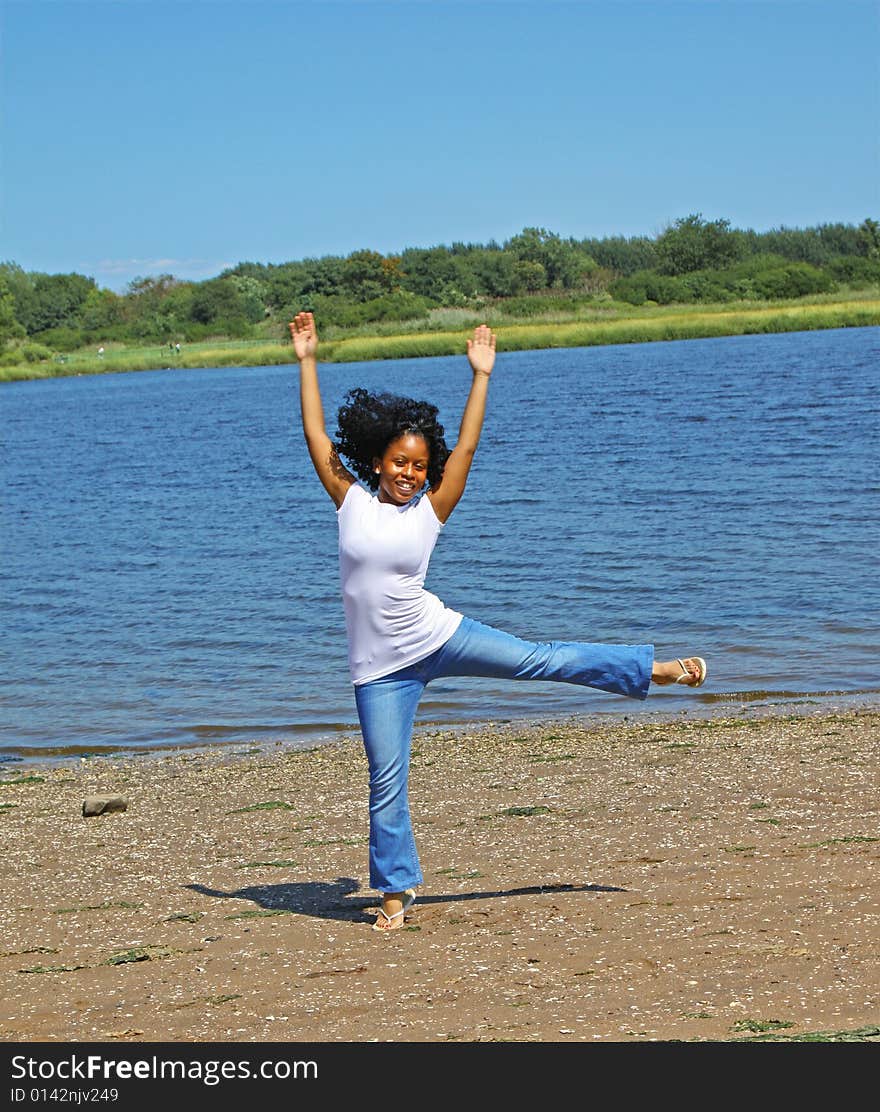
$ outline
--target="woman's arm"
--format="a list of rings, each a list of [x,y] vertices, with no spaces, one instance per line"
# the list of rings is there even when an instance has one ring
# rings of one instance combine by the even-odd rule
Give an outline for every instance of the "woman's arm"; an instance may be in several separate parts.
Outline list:
[[[341,506],[349,487],[355,482],[355,478],[344,466],[331,440],[326,431],[317,373],[317,357],[318,339],[313,314],[309,312],[300,312],[289,325],[294,347],[300,366],[300,398],[303,429],[309,452],[318,477],[337,507]]]
[[[495,361],[496,336],[485,324],[476,328],[472,339],[467,341],[467,356],[473,372],[473,380],[462,418],[458,440],[446,462],[440,482],[428,492],[435,513],[441,522],[445,522],[463,494],[471,465],[480,437],[485,411],[489,380]]]

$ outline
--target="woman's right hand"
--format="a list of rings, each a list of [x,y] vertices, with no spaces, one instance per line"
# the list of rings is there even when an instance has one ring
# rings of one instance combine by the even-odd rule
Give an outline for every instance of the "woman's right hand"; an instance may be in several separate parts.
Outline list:
[[[474,329],[473,338],[467,340],[467,356],[474,374],[490,375],[494,366],[496,350],[496,338],[494,332],[486,325],[481,325]]]
[[[313,313],[304,311],[297,314],[293,320],[288,323],[294,347],[297,357],[300,361],[306,358],[316,356],[318,344],[318,337]]]

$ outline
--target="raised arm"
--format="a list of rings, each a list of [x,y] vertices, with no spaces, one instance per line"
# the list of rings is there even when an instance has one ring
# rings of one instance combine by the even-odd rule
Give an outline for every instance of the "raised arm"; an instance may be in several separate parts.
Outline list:
[[[355,478],[344,466],[326,430],[317,374],[317,359],[318,337],[312,312],[300,312],[289,324],[293,345],[300,365],[300,400],[303,430],[310,455],[317,475],[338,509]]]
[[[496,338],[493,332],[484,324],[474,330],[473,338],[467,341],[467,355],[473,374],[472,383],[462,418],[457,442],[446,462],[440,482],[428,492],[434,511],[441,522],[445,522],[463,494],[472,462],[480,437],[485,411],[488,386],[495,360]]]

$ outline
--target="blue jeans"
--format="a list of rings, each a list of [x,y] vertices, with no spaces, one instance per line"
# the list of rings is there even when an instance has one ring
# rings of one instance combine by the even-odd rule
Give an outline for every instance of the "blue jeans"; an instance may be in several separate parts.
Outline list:
[[[411,737],[418,703],[427,684],[440,677],[465,676],[552,681],[586,686],[638,699],[647,698],[655,652],[652,645],[617,645],[571,642],[529,642],[465,617],[452,637],[443,646],[424,659],[387,676],[355,686],[355,699],[369,766],[370,826],[369,861],[371,887],[381,892],[401,892],[423,881],[410,818],[407,792]]]

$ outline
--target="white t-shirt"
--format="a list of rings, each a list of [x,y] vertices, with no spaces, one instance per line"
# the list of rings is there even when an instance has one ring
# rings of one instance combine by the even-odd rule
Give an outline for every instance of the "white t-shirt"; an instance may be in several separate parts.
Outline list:
[[[423,588],[430,557],[443,526],[427,496],[417,497],[402,506],[383,502],[356,483],[351,485],[337,514],[339,529],[339,567],[347,630],[349,666],[354,685],[383,677],[429,656],[453,635],[463,616],[445,606],[439,598]]]

